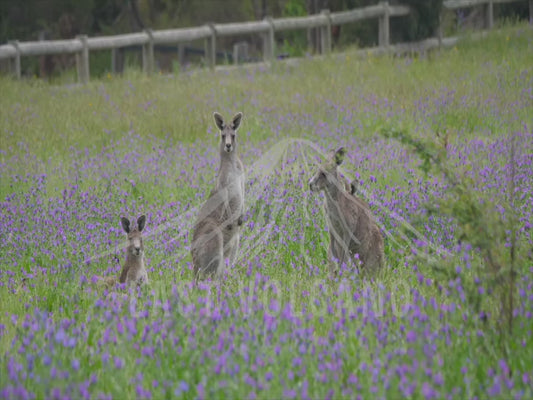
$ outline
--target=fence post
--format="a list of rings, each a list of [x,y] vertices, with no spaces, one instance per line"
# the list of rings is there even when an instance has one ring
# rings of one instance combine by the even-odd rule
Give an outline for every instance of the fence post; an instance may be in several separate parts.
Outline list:
[[[123,72],[124,62],[123,57],[124,53],[122,48],[112,48],[111,51],[111,69],[113,74],[117,74]]]
[[[384,13],[379,19],[379,47],[384,47],[388,49],[390,41],[390,28],[389,30],[390,14],[389,5],[388,1],[380,2]]]
[[[442,46],[443,33],[442,28],[442,6],[440,10],[439,9],[439,14],[438,18],[439,18],[437,30],[438,45],[439,49],[440,50]]]
[[[89,60],[89,52],[87,39],[87,35],[78,35],[77,37],[80,41],[82,45],[82,50],[76,54],[76,63],[77,67],[78,81],[83,84],[88,83],[90,77]]]
[[[14,76],[18,79],[21,79],[21,58],[20,53],[19,42],[16,40],[12,41],[7,42],[12,45],[15,48],[16,54],[11,64],[12,72]]]
[[[264,21],[268,21],[269,27],[268,31],[263,34],[263,57],[265,62],[270,62],[272,63],[275,59],[275,44],[274,25],[271,17],[265,17]]]
[[[151,29],[145,29],[144,31],[148,37],[148,42],[142,46],[142,52],[143,70],[147,75],[151,75],[154,71],[154,49],[153,34]]]
[[[183,43],[178,43],[178,50],[177,48],[178,54],[178,60],[180,67],[183,67],[185,64],[185,44]]]
[[[205,39],[205,56],[208,67],[212,70],[214,70],[216,63],[216,30],[213,23],[208,23],[207,25],[211,32],[211,36]]]
[[[331,51],[331,45],[332,41],[331,34],[331,18],[329,9],[321,9],[321,14],[325,16],[327,20],[326,26],[322,27],[320,32],[321,42],[321,54],[329,54]]]
[[[235,43],[233,46],[233,56],[232,54],[233,59],[233,63],[234,65],[238,65],[239,63],[240,51],[240,43]]]
[[[486,4],[485,21],[485,28],[491,30],[493,27],[493,3],[494,2],[490,1]]]
[[[240,41],[242,42],[238,42],[233,45],[233,62],[236,66],[237,65],[241,63],[246,63],[248,59],[248,43],[244,41]]]

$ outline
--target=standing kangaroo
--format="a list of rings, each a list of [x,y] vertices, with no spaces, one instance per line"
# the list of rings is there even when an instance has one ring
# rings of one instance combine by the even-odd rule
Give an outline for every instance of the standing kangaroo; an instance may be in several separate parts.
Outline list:
[[[231,265],[235,260],[240,240],[240,229],[244,212],[244,194],[245,178],[243,165],[236,152],[236,132],[240,125],[243,115],[240,111],[234,116],[229,124],[225,124],[223,118],[219,113],[215,112],[213,117],[221,135],[220,146],[220,165],[215,187],[207,200],[202,206],[193,229],[191,252],[193,263],[195,281],[214,275],[218,277],[222,274],[225,264],[225,259],[229,259]]]
[[[384,263],[384,244],[382,235],[372,215],[368,205],[363,201],[354,195],[356,191],[356,186],[348,185],[346,180],[342,178],[337,168],[343,162],[346,150],[342,147],[329,153],[325,162],[319,166],[317,171],[309,182],[310,190],[315,192],[324,191],[325,195],[325,206],[326,218],[330,234],[330,243],[328,253],[330,259],[330,271],[332,275],[336,275],[336,267],[331,261],[335,261],[340,265],[347,262],[358,254],[363,267],[366,271],[373,272],[381,268]]]
[[[128,245],[126,254],[126,258],[119,280],[120,283],[143,285],[148,282],[148,278],[144,263],[144,247],[143,243],[142,232],[145,226],[146,219],[146,215],[141,215],[137,220],[137,228],[130,228],[130,221],[124,217],[121,218],[121,224],[128,237]]]

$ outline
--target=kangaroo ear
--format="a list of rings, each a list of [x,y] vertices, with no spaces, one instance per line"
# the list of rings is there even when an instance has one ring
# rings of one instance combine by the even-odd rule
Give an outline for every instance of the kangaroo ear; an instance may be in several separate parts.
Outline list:
[[[130,232],[130,222],[127,218],[123,217],[121,219],[121,224],[125,232],[128,233]]]
[[[336,150],[334,160],[335,158],[335,162],[337,165],[341,165],[344,160],[344,157],[346,153],[346,150],[342,147],[340,147],[340,148]]]
[[[144,229],[146,220],[146,216],[145,215],[141,215],[137,220],[138,230],[141,231]]]
[[[359,182],[357,179],[355,179],[351,182],[350,186],[350,190],[351,194],[356,194],[357,190],[358,190]]]
[[[220,129],[218,130],[223,130],[224,128],[224,123],[222,115],[217,112],[214,112],[213,115],[215,122],[216,126]]]
[[[232,126],[233,130],[237,130],[239,127],[243,116],[243,112],[239,112],[233,117],[232,122]]]

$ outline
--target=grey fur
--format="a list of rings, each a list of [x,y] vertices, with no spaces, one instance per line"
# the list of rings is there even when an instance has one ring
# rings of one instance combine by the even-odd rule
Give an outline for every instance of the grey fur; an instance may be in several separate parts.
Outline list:
[[[130,221],[124,217],[121,218],[121,224],[128,237],[128,245],[126,253],[126,258],[119,280],[120,283],[125,283],[129,285],[142,285],[149,282],[144,261],[144,247],[142,235],[142,231],[145,226],[146,219],[145,215],[141,215],[137,221],[137,227],[131,230]]]
[[[223,273],[225,265],[225,259],[229,259],[231,264],[235,261],[240,241],[240,229],[244,212],[244,194],[245,178],[243,164],[236,152],[236,131],[239,127],[242,119],[242,112],[237,113],[229,124],[225,124],[223,117],[215,111],[214,116],[215,123],[220,131],[220,165],[215,187],[207,200],[202,206],[193,229],[191,251],[195,281],[211,276],[219,277]]]
[[[342,147],[335,151],[331,151],[323,164],[319,166],[318,170],[310,180],[309,185],[311,191],[325,191],[325,204],[326,218],[330,234],[330,243],[328,253],[330,260],[330,271],[333,276],[337,270],[334,260],[340,265],[354,259],[357,253],[365,271],[374,272],[382,268],[385,262],[383,237],[375,221],[368,204],[355,195],[357,187],[347,181],[338,171],[338,167],[343,161],[345,151]]]

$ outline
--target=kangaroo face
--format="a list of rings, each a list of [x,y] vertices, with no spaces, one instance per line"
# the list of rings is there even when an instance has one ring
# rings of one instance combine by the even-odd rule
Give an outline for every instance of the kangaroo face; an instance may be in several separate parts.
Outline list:
[[[343,162],[345,151],[342,147],[335,151],[330,151],[327,158],[323,164],[319,165],[315,173],[309,181],[309,187],[311,191],[319,192],[329,187],[341,185],[338,179],[337,167]]]
[[[137,256],[142,256],[144,253],[144,249],[142,237],[140,232],[136,230],[132,231],[128,234],[128,250],[132,255]]]
[[[235,149],[236,143],[236,132],[240,125],[243,113],[239,112],[234,116],[232,120],[229,124],[225,124],[223,118],[219,113],[215,112],[214,114],[215,123],[220,131],[221,135],[221,150],[230,153]]]
[[[228,152],[228,153],[232,151],[234,149],[235,145],[235,138],[236,134],[229,129],[225,128],[224,131],[222,131],[221,135],[222,143],[224,151]]]
[[[335,170],[331,171],[323,165],[320,165],[315,173],[309,181],[309,187],[311,191],[317,192],[321,191],[325,189],[329,181],[333,180],[336,174]]]
[[[144,248],[142,236],[142,231],[145,225],[146,217],[143,215],[137,219],[137,228],[131,229],[130,226],[130,221],[126,218],[122,217],[121,221],[123,229],[127,233],[128,237],[128,253],[136,257],[141,257],[144,253]]]

